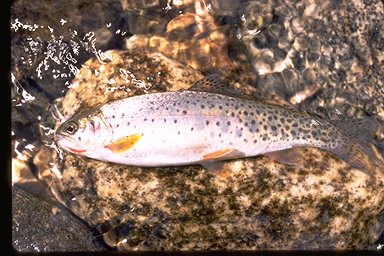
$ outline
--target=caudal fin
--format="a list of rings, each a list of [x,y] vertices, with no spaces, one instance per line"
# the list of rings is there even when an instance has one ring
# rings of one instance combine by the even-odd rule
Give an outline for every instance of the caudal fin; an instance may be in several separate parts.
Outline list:
[[[352,166],[368,174],[372,174],[373,170],[378,169],[384,172],[384,161],[383,157],[375,145],[375,138],[378,134],[384,132],[378,121],[372,117],[365,117],[363,118],[337,121],[336,124],[345,134],[343,142],[339,144],[337,148],[332,151]]]

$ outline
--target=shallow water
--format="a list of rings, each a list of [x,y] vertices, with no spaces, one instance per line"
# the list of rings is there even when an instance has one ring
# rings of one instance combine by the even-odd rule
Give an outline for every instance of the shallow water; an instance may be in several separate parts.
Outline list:
[[[78,76],[89,58],[96,58],[100,64],[111,60],[111,55],[105,52],[111,49],[131,49],[140,44],[149,51],[158,52],[200,71],[204,75],[214,72],[226,74],[253,86],[263,94],[275,94],[299,108],[320,116],[334,119],[343,116],[351,117],[374,116],[384,124],[384,85],[382,64],[384,59],[382,20],[384,8],[382,2],[376,1],[366,4],[357,1],[349,6],[348,2],[328,3],[319,3],[308,1],[300,1],[294,4],[289,1],[209,1],[203,2],[181,1],[94,1],[90,4],[86,1],[58,1],[45,1],[37,7],[27,1],[15,1],[12,7],[11,25],[12,37],[11,47],[12,59],[11,75],[12,93],[12,103],[13,183],[19,184],[26,180],[25,169],[32,170],[32,175],[43,180],[46,174],[36,168],[34,160],[41,147],[55,148],[52,138],[55,120],[68,118],[68,113],[60,113],[60,100],[70,88],[78,86],[73,79]],[[135,78],[134,87],[143,94],[153,89],[144,81]],[[114,78],[107,77],[105,82],[111,85],[106,93],[112,93],[121,89]],[[131,71],[120,66],[121,79],[132,77]],[[60,176],[60,166],[53,160],[50,171]],[[103,71],[94,69],[89,76],[96,76]],[[384,150],[383,143],[377,143],[378,150],[383,154]]]

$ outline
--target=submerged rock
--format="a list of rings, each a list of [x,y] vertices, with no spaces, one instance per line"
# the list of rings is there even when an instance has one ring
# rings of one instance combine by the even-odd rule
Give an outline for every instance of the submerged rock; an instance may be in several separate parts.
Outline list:
[[[113,164],[66,154],[59,167],[60,173],[51,177],[50,188],[59,200],[101,234],[106,243],[121,250],[249,249],[357,249],[365,248],[377,240],[384,226],[380,218],[384,209],[384,170],[377,170],[370,176],[349,166],[329,153],[313,148],[302,149],[303,164],[299,166],[286,166],[263,156],[229,161],[225,165],[227,172],[216,175],[198,166],[158,168],[143,168]],[[202,77],[200,73],[159,54],[125,51],[110,51],[111,60],[103,64],[90,59],[74,82],[77,86],[69,90],[62,103],[64,116],[69,116],[78,111],[116,99],[146,92],[185,89]],[[139,88],[133,79],[125,81],[118,70],[122,67],[132,73],[132,77],[143,82]],[[43,162],[37,163],[39,169],[44,170]],[[108,81],[112,79],[117,82],[113,86]],[[95,70],[101,72],[96,76],[92,75]]]
[[[104,249],[100,242],[96,242],[90,230],[78,219],[69,212],[65,207],[48,203],[37,198],[14,185],[12,188],[12,240],[14,248],[20,252],[46,252],[59,251],[63,252],[74,251],[100,251]]]

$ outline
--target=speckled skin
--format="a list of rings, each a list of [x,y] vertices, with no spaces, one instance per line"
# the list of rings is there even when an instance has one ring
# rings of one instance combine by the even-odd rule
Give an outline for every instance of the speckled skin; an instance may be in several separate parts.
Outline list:
[[[311,146],[329,150],[348,160],[352,166],[366,168],[370,165],[369,158],[357,141],[345,134],[340,128],[328,121],[313,117],[304,112],[291,108],[286,108],[253,100],[247,100],[214,93],[193,91],[180,91],[149,94],[132,97],[111,102],[92,110],[87,110],[76,115],[63,123],[56,133],[58,146],[62,146],[70,152],[99,160],[129,165],[146,166],[164,166],[185,165],[197,163],[203,163],[208,160],[218,160],[248,157],[294,147]],[[122,152],[115,152],[107,147],[122,138],[129,136],[135,134],[140,134],[140,139],[137,143]],[[81,126],[74,135],[66,133],[66,126],[74,122]],[[232,151],[209,159],[204,156],[227,149]]]

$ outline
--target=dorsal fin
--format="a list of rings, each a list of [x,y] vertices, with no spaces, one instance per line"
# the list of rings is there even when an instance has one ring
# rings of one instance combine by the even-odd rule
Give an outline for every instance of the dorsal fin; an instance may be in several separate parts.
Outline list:
[[[250,96],[245,95],[239,91],[230,86],[229,84],[222,79],[220,75],[214,74],[206,76],[204,79],[198,81],[189,88],[188,90],[194,91],[207,92],[215,93],[237,98],[244,98],[249,99]]]
[[[204,79],[198,81],[189,88],[190,91],[209,92],[224,95],[231,97],[247,100],[260,101],[269,104],[277,106],[285,106],[283,107],[297,109],[289,103],[286,102],[281,99],[277,99],[277,94],[274,99],[264,97],[260,97],[260,95],[246,93],[239,90],[235,88],[228,83],[225,78],[217,74],[207,75]]]

